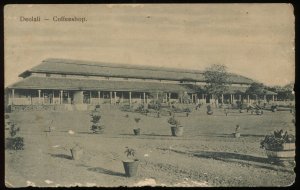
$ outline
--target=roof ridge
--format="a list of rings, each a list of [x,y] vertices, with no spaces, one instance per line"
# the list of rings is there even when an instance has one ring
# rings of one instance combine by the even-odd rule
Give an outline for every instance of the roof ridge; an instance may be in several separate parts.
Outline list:
[[[68,64],[83,65],[88,66],[107,67],[114,68],[133,69],[142,70],[146,70],[161,71],[161,70],[169,72],[174,72],[178,71],[186,73],[199,74],[203,74],[203,71],[197,70],[179,69],[180,68],[165,67],[151,66],[149,65],[145,66],[130,64],[110,63],[106,63],[94,61],[77,60],[69,59],[61,59],[53,58],[49,58],[42,61],[43,62],[50,62]],[[75,63],[77,62],[83,62],[81,63]],[[50,61],[53,60],[55,61]],[[63,62],[66,61],[68,62]]]

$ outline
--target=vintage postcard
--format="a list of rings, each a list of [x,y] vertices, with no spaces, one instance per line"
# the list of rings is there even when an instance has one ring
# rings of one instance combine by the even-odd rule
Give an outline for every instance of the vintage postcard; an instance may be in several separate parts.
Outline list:
[[[28,5],[11,4],[4,7],[5,92],[5,181],[6,187],[66,187],[77,186],[81,187],[156,186],[179,187],[216,187],[291,186],[295,181],[295,95],[294,91],[295,67],[295,24],[294,9],[291,4],[136,4]]]

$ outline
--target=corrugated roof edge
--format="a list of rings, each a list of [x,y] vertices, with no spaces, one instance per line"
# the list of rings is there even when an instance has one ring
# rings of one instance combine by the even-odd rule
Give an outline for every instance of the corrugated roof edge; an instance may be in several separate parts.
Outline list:
[[[42,63],[36,66],[29,70],[27,70],[20,74],[19,77],[23,77],[26,73],[34,71],[39,71],[41,70],[36,68],[40,66],[40,65],[46,62],[69,64],[72,64],[90,66],[108,67],[115,68],[131,69],[150,70],[157,71],[176,72],[182,72],[196,74],[203,74],[204,72],[205,71],[195,70],[181,69],[166,67],[165,67],[143,66],[130,64],[110,63],[108,63],[93,61],[78,60],[70,59],[48,58],[44,60],[43,59]],[[228,73],[232,76],[239,77],[241,77],[249,81],[258,82],[254,80],[244,76],[233,73]],[[44,69],[43,72],[45,72]]]

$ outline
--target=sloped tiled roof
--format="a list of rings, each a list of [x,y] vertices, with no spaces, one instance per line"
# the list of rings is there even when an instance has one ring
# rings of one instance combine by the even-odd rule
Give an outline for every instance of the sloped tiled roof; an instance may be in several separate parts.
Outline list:
[[[22,77],[26,75],[26,73],[31,72],[55,73],[60,74],[73,74],[82,75],[99,76],[118,77],[139,78],[150,79],[181,80],[185,79],[203,82],[205,82],[204,76],[202,71],[182,69],[166,68],[162,67],[142,66],[131,65],[125,64],[116,64],[96,62],[75,60],[63,59],[55,59],[51,58],[45,60],[39,65],[19,75]],[[234,74],[230,74],[229,80],[233,83],[244,84],[250,84],[254,82],[253,80],[239,75]]]
[[[189,88],[184,84],[169,84],[165,83],[145,82],[123,81],[98,80],[83,79],[65,78],[44,77],[30,76],[8,87],[8,88],[19,89],[44,89],[67,90],[88,90],[111,91],[122,91],[145,92],[154,92],[158,91],[171,92],[177,93],[175,92],[186,91],[193,94],[194,90]]]

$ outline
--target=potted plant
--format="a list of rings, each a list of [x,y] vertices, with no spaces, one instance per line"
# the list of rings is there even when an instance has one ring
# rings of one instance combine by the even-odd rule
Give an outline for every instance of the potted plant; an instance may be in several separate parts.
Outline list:
[[[127,147],[125,147],[126,149],[124,153],[126,154],[127,159],[125,160],[123,160],[123,164],[125,172],[125,175],[128,177],[132,177],[136,175],[138,169],[139,161],[136,157],[135,159],[135,153],[136,153],[134,149]]]
[[[277,110],[277,105],[272,105],[271,107],[271,111],[274,112],[278,111]]]
[[[95,107],[95,111],[100,112],[100,105],[98,103]]]
[[[213,111],[211,105],[208,105],[207,108],[207,113],[208,115],[212,115],[213,113]]]
[[[266,135],[264,139],[261,142],[261,148],[265,149],[267,155],[270,160],[275,161],[282,161],[294,159],[295,155],[295,136],[291,134],[288,134],[286,130],[284,133],[282,129],[280,130],[276,130],[270,135]]]
[[[135,135],[140,135],[140,128],[136,127],[138,128],[134,128],[133,130]],[[137,126],[138,124],[141,119],[142,118],[134,118],[134,120],[136,123]]]
[[[235,138],[239,138],[240,136],[240,131],[239,133],[240,126],[238,125],[236,125],[236,128],[234,133],[233,134]]]
[[[74,146],[70,149],[73,161],[74,160],[78,160],[82,157],[83,153],[83,148],[77,143],[76,142],[75,146]]]
[[[173,116],[174,117],[170,117],[168,120],[168,122],[171,126],[172,137],[173,136],[182,136],[183,134],[183,126],[181,126],[180,121]]]
[[[90,114],[91,116],[91,120],[92,118],[91,122],[92,124],[90,130],[92,130],[92,132],[96,134],[97,133],[103,133],[104,126],[100,124],[100,122],[101,116],[99,112],[94,111]]]

